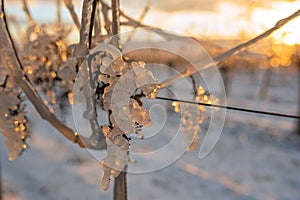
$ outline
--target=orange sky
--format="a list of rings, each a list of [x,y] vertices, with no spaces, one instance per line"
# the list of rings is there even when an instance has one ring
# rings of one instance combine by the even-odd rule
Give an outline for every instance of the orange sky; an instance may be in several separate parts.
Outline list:
[[[179,32],[180,33],[191,34],[195,36],[209,36],[227,38],[236,38],[243,32],[250,37],[254,35],[258,34],[271,27],[280,19],[288,16],[300,8],[300,1],[286,0],[267,0],[263,1],[249,0],[228,0],[224,1],[220,0],[192,0],[188,1],[178,0],[172,1],[149,1],[153,4],[151,9],[144,20],[145,23]],[[292,45],[297,43],[300,44],[300,18],[294,20],[278,31],[273,36],[277,41]],[[142,11],[143,6],[147,4],[148,0],[143,0],[139,1],[139,5],[131,4],[130,5],[129,0],[123,0],[122,7],[134,16],[139,16]]]
[[[288,16],[300,8],[300,1],[298,0],[205,0],[140,0],[136,1],[130,0],[120,0],[122,9],[135,18],[138,19],[143,9],[148,2],[151,2],[152,6],[145,18],[144,23],[162,28],[189,35],[205,38],[241,39],[242,35],[252,37],[273,26],[280,19]],[[290,45],[295,44],[300,44],[300,17],[289,23],[280,30],[276,32],[272,36],[276,42],[285,43]],[[45,22],[45,20],[51,21],[55,20],[55,1],[34,0],[30,0],[30,8],[35,19]],[[21,6],[20,1],[7,1],[10,13],[26,21]],[[71,22],[71,17],[65,8],[62,17],[67,21]],[[81,0],[74,0],[76,3],[76,9],[80,16]]]
[[[233,1],[218,1],[213,10],[209,10],[196,11],[195,9],[189,10],[178,9],[178,11],[172,10],[172,12],[168,12],[165,10],[150,10],[144,21],[149,24],[158,25],[162,28],[170,29],[182,33],[197,35],[220,37],[227,38],[235,38],[243,33],[249,36],[252,36],[258,34],[267,29],[275,25],[276,22],[280,19],[288,16],[300,8],[300,1],[289,2],[287,1],[271,1],[268,8],[258,5],[246,3],[242,5],[241,0],[238,4]],[[273,37],[278,41],[290,44],[300,43],[300,19],[295,19],[279,31],[276,32]]]

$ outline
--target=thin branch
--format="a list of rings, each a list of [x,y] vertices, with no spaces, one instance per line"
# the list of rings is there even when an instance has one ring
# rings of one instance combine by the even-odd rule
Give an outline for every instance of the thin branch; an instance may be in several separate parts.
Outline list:
[[[100,3],[97,2],[97,7],[95,15],[94,24],[94,36],[96,40],[96,41],[100,41],[102,32],[101,27],[102,29],[101,25],[100,10],[99,6],[101,6]]]
[[[106,29],[107,35],[111,35],[112,31],[111,30],[111,22],[108,16],[108,12],[110,8],[107,4],[102,1],[101,2],[101,10],[103,15],[104,23],[104,28]]]
[[[20,23],[15,16],[11,15],[8,15],[6,16],[9,21],[13,23],[17,33],[21,33],[22,31],[20,24]],[[20,40],[22,36],[19,34],[17,38],[19,40]]]
[[[111,3],[112,9],[111,7],[112,11],[112,34],[115,35],[119,34],[120,32],[120,12],[119,8],[120,4],[119,0],[112,0]],[[116,46],[117,48],[119,47],[117,46]]]
[[[59,26],[60,26],[62,22],[61,13],[61,0],[56,0],[57,15],[57,22]]]
[[[254,38],[229,50],[222,54],[213,58],[214,63],[209,63],[203,66],[199,66],[203,69],[216,65],[217,65],[223,61],[231,56],[239,53],[245,50],[254,45],[258,42],[272,34],[275,31],[279,29],[287,23],[300,15],[300,10],[299,10],[294,13],[288,17],[280,20],[275,24],[275,26]],[[165,32],[162,30],[158,28],[152,27],[144,24],[132,18],[121,10],[120,9],[120,13],[124,18],[128,20],[127,22],[121,22],[121,25],[127,26],[131,26],[135,27],[138,26],[144,28],[145,28],[158,34],[169,40],[173,39],[177,39],[181,37]],[[190,70],[195,67],[190,67],[192,68],[188,70],[187,69],[185,73],[175,76],[161,83],[161,88],[163,88],[169,85],[182,78],[190,76],[198,72],[196,71],[198,70]],[[103,2],[101,3],[109,8],[110,8],[108,5]]]
[[[94,26],[96,13],[97,9],[97,0],[94,0],[92,6],[92,10],[90,18],[90,26],[88,39],[89,43],[88,47],[89,47],[90,50],[92,47],[93,30]]]
[[[288,17],[280,20],[275,24],[275,26],[269,29],[263,33],[250,40],[235,47],[231,49],[220,55],[213,58],[213,62],[205,64],[206,65],[200,64],[198,65],[200,66],[195,66],[198,68],[205,69],[215,65],[217,65],[226,59],[245,50],[258,43],[258,42],[272,34],[275,31],[279,29],[289,22],[290,21],[294,19],[300,15],[300,10],[299,10],[294,13]],[[184,70],[186,71],[179,75],[177,75],[161,83],[161,88],[167,87],[168,86],[180,79],[190,76],[198,72],[192,65],[191,67],[187,67],[188,69]]]
[[[150,10],[151,4],[152,3],[148,2],[143,11],[141,15],[142,16],[140,16],[138,21],[141,22],[145,17],[149,10]]]
[[[139,24],[136,24],[136,26],[134,26],[132,31],[130,33],[126,42],[126,43],[130,41],[132,38],[135,32],[135,30],[143,20],[148,12],[151,6],[151,4],[152,3],[148,2],[141,15],[138,20]]]
[[[119,0],[113,0],[111,1],[112,11],[112,34],[114,38],[112,42],[113,45],[119,49],[121,49],[120,36],[119,38],[120,30],[120,4]]]
[[[27,0],[22,0],[23,4],[23,9],[26,15],[28,21],[30,25],[31,27],[32,25],[32,27],[36,25],[36,23],[33,18],[30,12],[28,7],[28,3]]]
[[[73,20],[74,24],[75,24],[77,29],[80,30],[80,26],[81,28],[80,23],[78,17],[78,16],[75,11],[74,8],[73,1],[71,0],[64,0],[64,3],[67,8],[69,11]]]
[[[160,35],[166,39],[169,40],[173,39],[177,39],[181,37],[168,33],[164,31],[159,28],[153,27],[142,23],[137,20],[134,19],[128,15],[123,11],[120,8],[120,15],[126,19],[127,20],[129,21],[125,22],[121,22],[122,27],[123,26],[127,26],[138,27],[145,28],[156,33]],[[102,3],[102,11],[104,14],[103,10],[105,9],[106,12],[110,9],[112,8],[107,4],[105,2],[101,1]]]
[[[300,10],[297,11],[288,17],[280,20],[276,23],[274,27],[271,28],[263,33],[252,39],[233,48],[222,54],[214,58],[214,61],[218,63],[222,62],[223,61],[227,58],[231,56],[239,53],[254,45],[258,42],[272,34],[275,31],[279,29],[285,25],[285,24],[294,19],[300,15]]]
[[[21,63],[17,54],[17,52],[10,34],[7,26],[4,8],[4,0],[1,0],[0,7],[1,5],[0,18],[0,47],[7,64],[8,69],[9,68],[11,76],[24,92],[39,114],[40,114],[41,118],[47,121],[64,135],[66,138],[75,143],[78,143],[80,147],[84,146],[78,136],[78,134],[68,127],[63,124],[56,116],[49,111],[48,107],[44,104],[42,99],[37,92],[26,75],[24,71]]]

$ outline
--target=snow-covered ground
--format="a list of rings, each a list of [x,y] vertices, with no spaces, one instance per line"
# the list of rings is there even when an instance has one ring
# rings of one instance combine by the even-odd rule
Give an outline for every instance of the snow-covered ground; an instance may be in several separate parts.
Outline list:
[[[203,160],[198,159],[198,152],[185,153],[183,157],[170,166],[155,172],[144,174],[128,174],[128,195],[130,200],[170,199],[175,200],[187,199],[264,200],[282,199],[296,200],[300,199],[300,138],[295,137],[296,121],[283,118],[241,113],[233,111],[227,111],[227,118],[223,132],[219,141],[211,154]],[[109,191],[105,192],[100,189],[102,169],[86,150],[81,149],[67,141],[61,136],[47,123],[40,120],[35,112],[31,107],[29,116],[33,124],[33,137],[29,140],[30,150],[24,153],[21,157],[14,161],[8,161],[6,151],[3,146],[3,136],[0,137],[1,149],[2,178],[4,193],[4,200],[37,200],[42,199],[51,200],[112,199],[112,183]],[[237,72],[234,76],[231,93],[228,97],[228,105],[294,114],[297,114],[298,99],[297,94],[299,90],[298,86],[297,73],[288,69],[288,68],[272,70],[272,80],[268,94],[264,100],[259,100],[258,91],[261,78],[261,71],[256,70],[253,77],[244,72]],[[161,139],[166,141],[170,139],[168,134]],[[66,118],[70,118],[71,114],[67,114]]]

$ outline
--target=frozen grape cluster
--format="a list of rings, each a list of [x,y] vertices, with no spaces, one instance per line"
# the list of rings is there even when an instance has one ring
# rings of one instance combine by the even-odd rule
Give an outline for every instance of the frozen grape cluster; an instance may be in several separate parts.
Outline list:
[[[128,154],[129,148],[130,134],[137,133],[143,127],[151,126],[151,118],[149,110],[142,108],[142,103],[136,99],[139,97],[144,96],[147,98],[155,98],[159,90],[159,86],[158,82],[153,76],[152,72],[145,68],[145,62],[131,62],[123,58],[119,50],[111,45],[107,45],[104,51],[98,52],[91,61],[93,66],[90,70],[95,71],[99,70],[98,72],[93,74],[98,76],[98,81],[101,81],[104,87],[102,95],[101,93],[103,109],[109,111],[110,124],[102,127],[102,131],[106,138],[107,150],[107,155],[100,163],[100,164],[104,170],[104,175],[102,181],[102,187],[105,191],[108,189],[110,177],[117,177],[127,164],[129,159]]]
[[[1,101],[0,108],[0,127],[2,134],[5,138],[5,143],[4,141],[5,146],[9,152],[9,160],[13,160],[17,158],[24,150],[28,148],[26,143],[26,139],[30,136],[30,134],[28,126],[28,122],[25,111],[25,106],[24,101],[25,99],[20,90],[15,83],[12,78],[8,76],[5,68],[0,68],[0,103]]]
[[[186,137],[186,141],[188,142],[192,141],[192,142],[187,149],[187,151],[193,151],[197,149],[199,147],[200,143],[200,137],[201,129],[200,125],[204,123],[204,121],[208,118],[207,109],[202,105],[197,105],[184,103],[174,102],[172,104],[174,107],[175,112],[178,112],[182,111],[181,124],[180,132]],[[218,104],[219,100],[215,97],[214,96],[209,94],[201,85],[197,89],[195,97],[194,96],[194,101],[201,103],[210,104]],[[213,109],[217,109],[219,108],[215,108]]]
[[[70,53],[66,42],[66,38],[70,32],[70,30],[56,27],[47,27],[46,25],[29,27],[27,31],[23,48],[22,60],[24,65],[24,69],[29,77],[35,84],[39,90],[44,93],[46,98],[44,104],[49,106],[53,106],[57,103],[59,95],[66,94],[72,90],[74,81],[76,76],[76,61],[69,55]]]

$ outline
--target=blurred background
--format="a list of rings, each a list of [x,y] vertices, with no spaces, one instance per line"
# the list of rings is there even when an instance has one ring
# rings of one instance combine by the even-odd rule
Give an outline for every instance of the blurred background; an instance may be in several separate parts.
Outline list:
[[[198,151],[186,153],[183,157],[167,168],[147,174],[128,174],[128,199],[203,199],[280,200],[285,199],[296,200],[300,198],[300,124],[297,120],[284,118],[227,111],[227,118],[221,138],[210,155],[202,160],[198,160]],[[29,102],[28,116],[32,124],[33,137],[29,141],[30,149],[15,161],[8,161],[8,155],[3,145],[4,138],[0,136],[1,147],[2,199],[7,200],[58,199],[112,199],[112,189],[106,192],[100,189],[102,170],[96,160],[92,158],[88,152],[72,144],[57,133],[48,123],[41,120]],[[263,1],[253,0],[164,0],[143,0],[137,1],[121,0],[121,9],[134,19],[138,19],[147,5],[151,5],[142,22],[148,25],[169,30],[195,38],[212,57],[216,56],[237,45],[250,39],[274,26],[277,21],[290,15],[300,9],[300,0],[267,0]],[[300,18],[296,18],[267,38],[245,51],[222,62],[219,66],[225,85],[228,105],[245,108],[300,115],[300,28]],[[20,1],[8,0],[6,6],[8,22],[16,42],[21,42],[28,23]],[[40,24],[44,23],[51,24],[57,20],[57,1],[29,0],[30,10],[34,19]],[[62,2],[61,16],[63,23],[71,27],[73,26],[72,18]],[[71,126],[75,127],[70,107],[61,117]],[[74,27],[67,40],[70,44],[78,42],[78,33]],[[81,0],[75,0],[75,10],[80,16]],[[161,140],[169,141],[173,134],[166,134]],[[131,31],[132,27],[122,27],[122,31]],[[207,129],[207,124],[203,124],[202,130]]]

